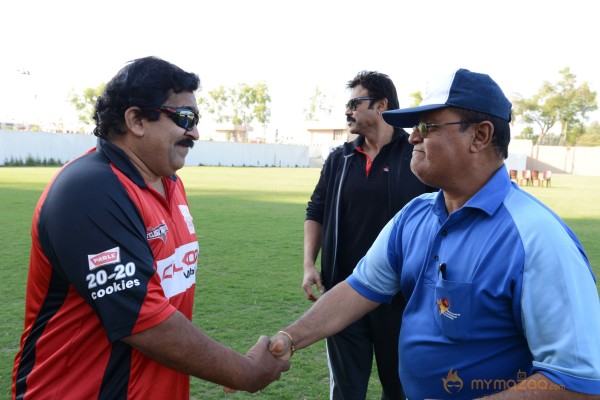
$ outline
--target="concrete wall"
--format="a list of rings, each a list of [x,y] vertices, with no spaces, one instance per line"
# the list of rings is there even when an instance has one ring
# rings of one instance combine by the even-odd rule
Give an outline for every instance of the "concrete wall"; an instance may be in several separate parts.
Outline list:
[[[309,167],[309,146],[243,143],[198,141],[186,158],[186,165],[193,166],[201,165],[228,166],[265,166],[288,167]],[[33,132],[12,131],[0,130],[0,166],[12,160],[25,160],[29,157],[40,160],[53,158],[64,163],[80,155],[91,148],[95,147],[97,137],[87,134],[72,134]]]
[[[263,167],[263,166],[286,167],[309,167],[309,147],[296,145],[243,143],[231,142],[222,142],[198,141],[186,158],[186,165],[248,166]]]
[[[532,152],[528,162],[528,169],[537,170],[549,170],[559,173],[564,173],[576,175],[600,176],[600,147],[573,147],[569,148],[558,146],[536,146],[532,148]]]
[[[600,176],[600,147],[573,147],[569,148],[562,146],[534,146],[530,140],[513,140],[509,144],[509,156],[506,162],[507,169],[513,169],[520,171],[525,169],[542,171],[549,170],[555,173],[563,173],[576,175],[593,176]]]
[[[243,166],[308,167],[320,167],[329,152],[318,146],[312,146],[204,141],[199,141],[186,157],[186,165]],[[515,169],[519,171],[526,169],[539,170],[550,170],[556,173],[564,173],[577,175],[600,176],[600,147],[573,147],[569,148],[557,146],[533,146],[530,140],[518,140],[512,139],[509,148],[509,156],[506,162],[507,169]],[[0,166],[13,159],[25,161],[28,156],[40,160],[53,158],[64,163],[80,155],[89,149],[95,147],[96,137],[88,134],[72,134],[14,131],[0,130]]]
[[[96,137],[92,135],[71,134],[36,132],[0,130],[0,165],[4,165],[8,161],[12,159],[25,161],[27,157],[43,160],[52,158],[64,162],[68,161],[80,155],[91,148],[95,147]]]

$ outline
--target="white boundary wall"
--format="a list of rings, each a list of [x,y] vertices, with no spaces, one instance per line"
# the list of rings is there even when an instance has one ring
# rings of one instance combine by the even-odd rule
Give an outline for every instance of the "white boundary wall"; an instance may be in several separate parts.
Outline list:
[[[186,165],[190,166],[207,165],[216,166],[305,167],[309,167],[309,147],[293,145],[198,141],[186,158]],[[12,131],[0,130],[0,166],[11,160],[20,160],[24,161],[29,157],[38,160],[50,159],[59,160],[64,163],[82,154],[96,145],[96,137],[90,134],[73,134],[34,132]]]
[[[300,167],[320,167],[322,163],[315,151],[308,146],[275,144],[261,144],[211,141],[198,141],[186,158],[186,165],[190,166],[207,165],[211,166]],[[593,176],[600,176],[600,147],[573,147],[569,148],[558,146],[533,146],[530,140],[518,140],[512,139],[509,148],[509,156],[505,163],[507,168],[520,171],[525,169],[548,170],[558,173]],[[64,163],[95,147],[96,137],[90,134],[72,134],[0,130],[0,166],[11,160],[25,160],[29,157],[40,160],[53,158]]]
[[[29,157],[42,160],[47,160],[52,158],[64,162],[68,161],[80,155],[96,145],[96,137],[92,135],[65,134],[55,133],[0,130],[0,166],[11,160],[20,160],[24,161]]]
[[[530,140],[514,139],[510,141],[509,150],[509,157],[506,162],[507,169],[515,169],[519,171],[526,169],[542,171],[549,170],[556,173],[562,173],[587,176],[600,176],[600,146],[592,147],[539,146],[534,146]]]

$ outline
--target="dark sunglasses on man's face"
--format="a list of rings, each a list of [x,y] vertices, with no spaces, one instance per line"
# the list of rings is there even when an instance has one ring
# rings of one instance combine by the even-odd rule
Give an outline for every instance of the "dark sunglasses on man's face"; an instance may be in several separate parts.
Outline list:
[[[166,106],[161,106],[156,109],[156,111],[163,112],[177,125],[187,131],[191,131],[199,122],[199,114],[187,108]]]
[[[364,96],[360,97],[357,97],[349,100],[346,105],[346,109],[351,109],[349,110],[355,111],[360,103],[359,102],[363,100],[371,100],[375,99],[374,97]]]

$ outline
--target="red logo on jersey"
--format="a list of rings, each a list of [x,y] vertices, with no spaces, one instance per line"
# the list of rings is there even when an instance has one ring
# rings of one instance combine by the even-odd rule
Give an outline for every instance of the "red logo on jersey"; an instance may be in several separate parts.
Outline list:
[[[174,264],[170,264],[164,269],[162,277],[162,280],[170,278],[174,277],[173,276],[172,270],[174,266]]]
[[[165,268],[162,275],[162,280],[172,278],[175,273],[183,271],[183,267],[177,267],[176,263],[172,263]]]
[[[119,246],[114,248],[94,255],[88,255],[89,269],[92,270],[102,266],[120,262],[120,250]]]
[[[197,250],[189,251],[183,256],[182,261],[182,262],[188,266],[194,265],[197,262],[198,256],[199,251],[196,249]]]

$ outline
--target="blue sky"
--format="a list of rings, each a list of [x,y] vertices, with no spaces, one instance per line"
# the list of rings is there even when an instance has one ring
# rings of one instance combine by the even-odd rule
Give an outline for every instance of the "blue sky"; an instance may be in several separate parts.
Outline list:
[[[396,84],[402,106],[408,106],[410,93],[424,89],[428,78],[457,67],[490,74],[510,97],[517,93],[529,97],[546,81],[557,81],[560,69],[569,66],[580,82],[587,81],[595,91],[600,92],[600,63],[592,45],[600,38],[593,2],[582,0],[561,1],[507,0],[404,1],[400,0],[359,1],[309,0],[294,3],[274,0],[182,0],[175,2],[151,0],[102,0],[72,1],[20,0],[0,4],[2,52],[0,67],[0,121],[11,117],[72,120],[74,112],[65,99],[69,91],[97,85],[110,79],[128,60],[148,55],[156,55],[200,75],[204,91],[222,84],[267,82],[272,98],[272,122],[269,129],[289,130],[303,123],[303,111],[316,85],[332,95],[342,127],[344,119],[342,106],[348,94],[344,86],[359,70],[376,70],[389,74]],[[208,122],[211,116],[205,116],[202,123]],[[18,71],[30,71],[28,76]],[[592,119],[600,119],[596,112]]]

